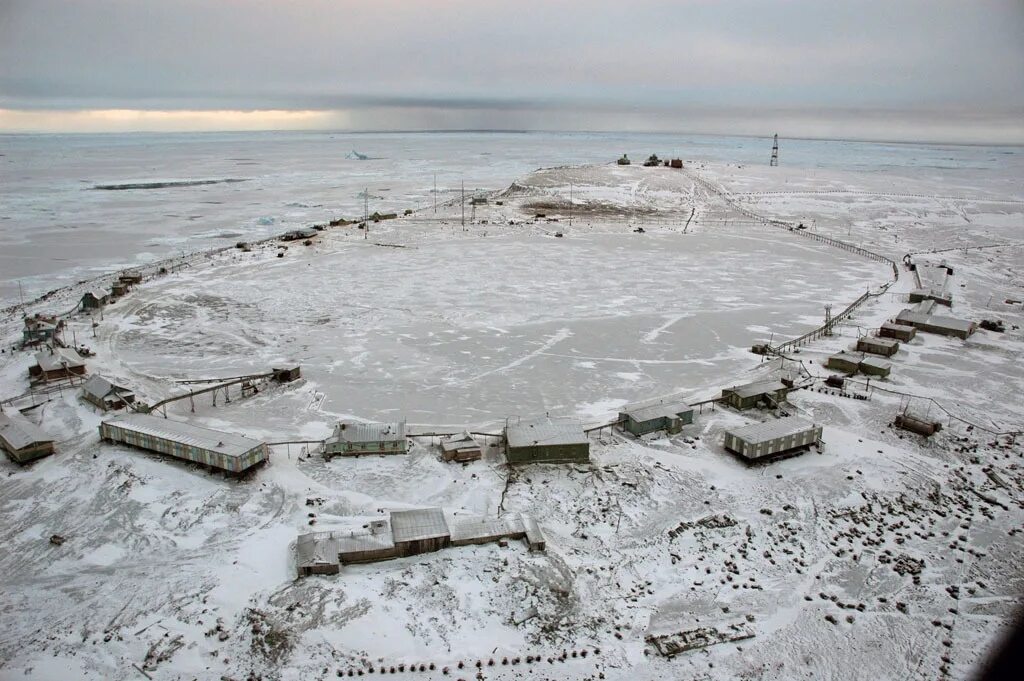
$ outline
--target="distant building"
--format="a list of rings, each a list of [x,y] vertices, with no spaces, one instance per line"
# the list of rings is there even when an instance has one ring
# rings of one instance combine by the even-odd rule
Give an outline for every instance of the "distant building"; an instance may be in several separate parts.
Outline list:
[[[143,279],[142,274],[136,271],[126,271],[121,273],[118,278],[120,282],[129,286],[141,283]]]
[[[904,310],[899,313],[896,321],[901,324],[912,326],[921,331],[966,339],[976,330],[977,326],[974,322],[946,316],[936,315],[908,310]]]
[[[115,298],[121,297],[125,295],[129,292],[130,288],[128,284],[119,281],[115,282],[111,285],[111,293],[110,297]]]
[[[106,304],[109,294],[97,289],[85,292],[80,300],[79,306],[81,310],[85,311],[98,309]]]
[[[407,453],[406,425],[405,421],[394,423],[365,423],[350,421],[342,421],[335,428],[333,435],[325,441],[324,456],[328,459],[338,456],[357,456],[367,454],[403,454]]]
[[[923,288],[911,290],[909,297],[909,303],[918,303],[929,300],[947,307],[952,307],[952,295],[946,292],[939,292]]]
[[[681,432],[683,426],[693,423],[694,410],[681,400],[669,400],[648,401],[625,406],[618,411],[618,420],[621,428],[637,436],[663,430],[670,434],[675,434]]]
[[[443,511],[439,507],[392,512],[390,516],[391,531],[396,553],[400,556],[407,556],[436,551],[445,548],[450,544],[451,536]]]
[[[105,411],[121,409],[135,402],[135,394],[131,390],[114,384],[100,375],[93,375],[85,383],[82,390],[82,398]]]
[[[0,411],[0,448],[6,451],[9,457],[17,463],[22,464],[52,454],[54,450],[54,438],[48,436],[37,426],[30,421],[19,412],[13,411]]]
[[[309,239],[317,236],[318,232],[317,230],[310,228],[303,228],[301,229],[292,230],[283,234],[280,238],[284,241],[291,241]]]
[[[86,375],[86,364],[77,351],[69,348],[58,347],[51,349],[46,349],[35,354],[36,365],[29,368],[30,378],[36,381],[49,381]]]
[[[133,413],[116,417],[100,424],[99,431],[102,440],[120,443],[164,454],[233,474],[243,473],[267,460],[269,456],[269,447],[263,441],[145,414]]]
[[[883,356],[892,356],[899,350],[900,344],[897,340],[889,338],[879,337],[865,336],[859,338],[856,347],[857,351]]]
[[[631,164],[631,162],[628,158],[626,154],[623,154],[623,156],[617,160],[617,164],[621,166],[626,166]]]
[[[775,420],[751,425],[726,431],[724,444],[726,449],[744,458],[749,462],[764,461],[795,453],[820,442],[823,428],[799,417],[786,417]]]
[[[293,366],[295,367],[279,368],[272,369],[274,376],[274,380],[280,383],[292,382],[301,378],[301,366]]]
[[[882,324],[879,330],[879,336],[882,337],[896,339],[900,341],[907,342],[913,339],[916,334],[916,328],[912,326],[908,325],[887,322]]]
[[[882,377],[889,377],[892,366],[890,362],[874,357],[864,357],[860,362],[858,369],[862,373],[868,375]]]
[[[850,374],[857,372],[861,362],[862,356],[847,352],[839,352],[829,357],[826,361],[826,368]]]
[[[518,419],[507,421],[505,430],[506,450],[506,459],[511,464],[538,463],[589,463],[589,439],[578,424],[567,422],[557,422],[549,418],[543,417],[534,419]]]
[[[441,445],[442,456],[445,461],[465,462],[479,460],[482,455],[482,450],[479,444],[467,430],[460,435],[453,436],[442,440]]]
[[[784,400],[790,388],[781,381],[772,379],[723,389],[721,399],[727,404],[738,410],[744,410],[752,408],[761,403],[768,405],[775,404]]]

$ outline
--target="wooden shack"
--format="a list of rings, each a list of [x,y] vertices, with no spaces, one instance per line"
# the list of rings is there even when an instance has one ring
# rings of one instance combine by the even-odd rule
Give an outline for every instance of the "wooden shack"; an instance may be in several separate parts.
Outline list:
[[[974,322],[941,315],[936,315],[908,310],[902,310],[897,317],[897,323],[913,326],[920,331],[966,339],[976,330],[977,326]]]
[[[53,381],[76,376],[83,376],[87,373],[85,362],[75,349],[58,347],[41,351],[35,354],[36,364],[29,368],[29,375],[32,380],[39,382]]]
[[[50,341],[63,327],[65,322],[55,315],[35,314],[24,319],[23,338],[23,345],[33,345]]]
[[[899,341],[890,338],[880,337],[865,336],[858,339],[856,348],[858,351],[883,356],[893,356],[899,349],[900,345]]]
[[[274,379],[276,382],[283,383],[291,382],[301,378],[301,366],[293,366],[295,367],[281,368],[276,368],[272,369]]]
[[[437,507],[391,512],[391,531],[396,553],[400,556],[407,556],[436,551],[447,547],[450,543],[451,535],[443,511]]]
[[[557,421],[544,417],[542,418],[508,420],[505,427],[506,457],[509,464],[543,463],[588,463],[590,459],[589,454],[589,438],[578,423],[566,421]]]
[[[784,400],[790,389],[780,380],[771,379],[727,388],[722,390],[721,401],[738,410],[746,410],[762,404],[770,406]]]
[[[406,454],[408,446],[406,435],[406,423],[403,421],[395,423],[366,423],[351,421],[341,421],[336,425],[333,435],[324,442],[324,457],[330,459],[336,456],[356,456],[368,454]]]
[[[890,375],[892,366],[890,362],[873,357],[864,357],[860,362],[858,368],[860,372],[866,375],[875,376],[884,378]]]
[[[916,328],[910,325],[898,324],[899,323],[886,322],[880,327],[878,336],[886,338],[892,338],[904,342],[908,342],[914,338],[916,334]]]
[[[946,292],[938,292],[930,289],[922,288],[912,290],[909,294],[909,303],[918,303],[929,300],[941,305],[948,307],[952,307],[952,295]]]
[[[82,398],[105,411],[122,409],[136,401],[134,392],[122,386],[117,385],[98,374],[90,377],[83,386],[82,393]]]
[[[37,426],[16,410],[2,410],[0,414],[0,446],[8,455],[11,460],[17,463],[22,464],[44,457],[53,453],[55,440],[46,434]]]
[[[102,422],[99,427],[101,440],[129,445],[199,464],[231,474],[240,474],[266,461],[269,456],[269,447],[265,442],[234,434],[140,413],[131,413]]]
[[[825,367],[832,370],[839,371],[849,374],[853,374],[857,372],[862,358],[858,355],[843,351],[829,356],[825,363]]]
[[[107,301],[109,294],[100,290],[91,290],[85,292],[80,299],[79,306],[81,310],[85,311],[98,309],[102,307]]]
[[[333,533],[310,533],[299,536],[296,543],[296,556],[297,572],[300,577],[316,574],[324,574],[331,575],[340,573],[340,543],[334,538]]]
[[[479,443],[475,439],[468,431],[464,431],[461,435],[456,435],[442,440],[441,445],[442,458],[446,461],[451,462],[466,462],[478,460],[482,457],[482,450]]]
[[[625,153],[617,160],[617,164],[621,166],[626,166],[631,165],[631,162]]]
[[[726,430],[724,444],[726,449],[740,456],[749,462],[760,462],[794,454],[820,442],[822,433],[822,427],[799,417],[785,417],[779,419],[738,428]]]

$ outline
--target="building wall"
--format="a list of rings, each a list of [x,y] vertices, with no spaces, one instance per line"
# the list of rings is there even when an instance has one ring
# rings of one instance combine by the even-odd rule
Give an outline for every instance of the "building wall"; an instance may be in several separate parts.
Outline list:
[[[420,540],[404,542],[396,542],[395,549],[398,556],[409,556],[438,551],[450,545],[450,536],[442,536],[444,537],[429,538]]]
[[[911,341],[916,334],[916,330],[912,327],[905,331],[897,329],[880,328],[879,335],[883,337],[895,338],[901,341]]]
[[[400,441],[372,442],[335,442],[326,444],[324,452],[327,459],[336,456],[353,456],[369,454],[404,454],[408,451],[405,439]]]
[[[893,356],[898,350],[898,343],[891,346],[877,343],[868,338],[860,338],[857,344],[857,350],[883,356]]]
[[[637,436],[640,436],[668,428],[668,420],[665,416],[658,417],[644,421],[638,421],[624,414],[619,417],[625,416],[626,420],[624,426],[627,431]]]
[[[568,463],[573,462],[584,463],[589,462],[589,442],[580,444],[558,445],[541,445],[521,447],[507,447],[506,456],[508,462],[513,464],[522,463]]]
[[[6,441],[0,440],[3,449],[7,451],[9,457],[14,461],[21,464],[47,456],[54,452],[54,442],[49,442],[37,443],[21,449],[16,449],[12,447]]]
[[[826,363],[826,368],[845,372],[854,373],[858,370],[859,364],[847,361],[848,360],[833,358],[829,358]]]
[[[859,370],[863,373],[869,375],[877,376],[886,377],[890,374],[891,369],[886,369],[878,368],[863,364],[860,364]]]
[[[104,423],[99,426],[101,438],[168,455],[176,458],[201,464],[232,473],[241,473],[269,458],[267,445],[262,444],[246,452],[240,457],[232,457],[213,451],[150,435],[119,427],[115,424]]]
[[[750,443],[730,433],[726,434],[725,444],[726,448],[750,460],[755,460],[776,455],[813,444],[819,440],[821,435],[821,427],[816,427],[796,434],[778,438],[758,444]]]

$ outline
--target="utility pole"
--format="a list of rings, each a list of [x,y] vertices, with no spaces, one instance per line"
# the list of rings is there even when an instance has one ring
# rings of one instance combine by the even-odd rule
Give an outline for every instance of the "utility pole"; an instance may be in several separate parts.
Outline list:
[[[465,194],[464,179],[461,185],[461,223],[464,232],[465,230]]]
[[[364,239],[368,238],[369,225],[368,204],[368,188],[364,188]]]
[[[569,222],[570,228],[572,224],[573,208],[573,185],[571,180],[569,184],[570,193],[569,216]]]
[[[825,307],[825,329],[824,334],[828,336],[832,336],[832,314],[831,316],[832,305],[828,303]]]
[[[433,211],[436,216],[437,210],[437,192],[436,171],[433,175]]]
[[[773,144],[770,162],[770,166],[774,167],[778,166],[778,134],[776,133],[773,140]]]

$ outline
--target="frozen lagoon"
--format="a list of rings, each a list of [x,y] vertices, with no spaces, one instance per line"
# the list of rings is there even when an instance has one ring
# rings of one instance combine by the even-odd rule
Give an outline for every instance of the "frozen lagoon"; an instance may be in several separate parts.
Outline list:
[[[653,395],[711,387],[751,366],[750,344],[768,338],[768,328],[778,335],[798,335],[820,321],[825,302],[841,307],[887,277],[887,268],[816,246],[775,230],[750,231],[570,234],[565,238],[512,235],[419,241],[406,248],[388,248],[336,238],[321,251],[293,247],[286,258],[204,269],[200,275],[181,274],[133,294],[135,312],[114,335],[115,353],[133,370],[144,374],[184,377],[237,374],[295,361],[325,395],[323,410],[373,419],[405,417],[418,424],[484,424],[511,415],[548,411],[594,419],[623,402]]]

